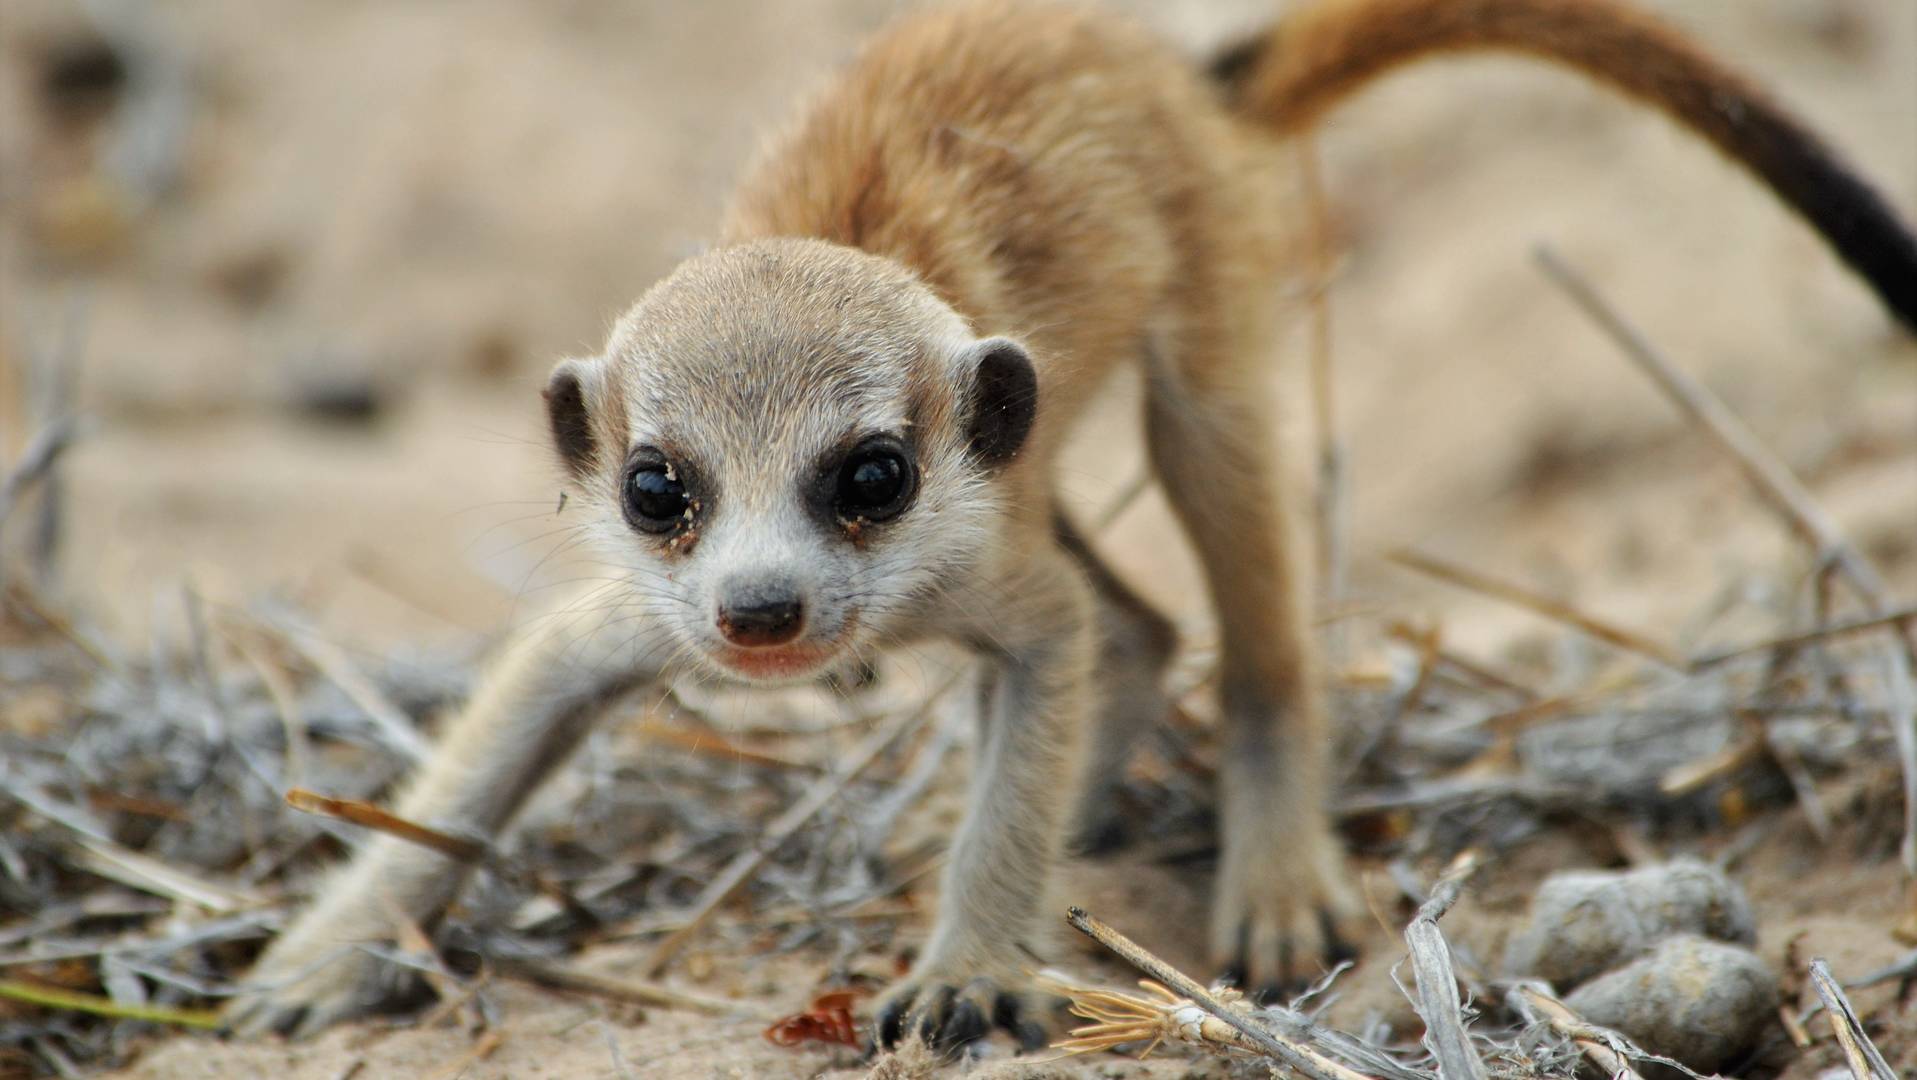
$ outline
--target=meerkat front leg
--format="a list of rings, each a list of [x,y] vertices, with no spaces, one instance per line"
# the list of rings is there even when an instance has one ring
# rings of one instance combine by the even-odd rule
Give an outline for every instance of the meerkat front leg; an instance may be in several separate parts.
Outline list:
[[[1059,914],[1049,905],[1055,868],[1061,859],[1081,771],[1080,750],[1095,651],[1091,621],[1092,595],[1080,569],[1060,551],[1050,547],[1022,568],[988,625],[971,627],[967,636],[979,642],[988,662],[981,694],[980,739],[966,813],[951,846],[935,927],[911,973],[882,999],[876,1011],[879,1043],[889,1047],[915,1032],[934,1048],[948,1051],[980,1037],[994,1024],[1011,1031],[1028,1048],[1043,1044],[1043,1031],[1020,1016],[1026,972],[1040,964]]]
[[[500,831],[545,776],[561,763],[610,702],[656,675],[659,642],[627,621],[595,609],[560,614],[527,632],[508,649],[459,716],[442,735],[432,755],[395,809],[402,817],[458,834],[490,839]],[[391,837],[379,835],[323,887],[314,903],[272,944],[248,976],[249,989],[230,1004],[227,1023],[235,1033],[306,1035],[379,1002],[407,974],[359,947],[395,938],[394,912],[430,927],[451,901],[472,867]]]

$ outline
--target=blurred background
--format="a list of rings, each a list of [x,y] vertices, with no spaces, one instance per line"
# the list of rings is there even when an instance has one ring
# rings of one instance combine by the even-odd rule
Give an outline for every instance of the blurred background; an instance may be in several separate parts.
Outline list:
[[[570,576],[538,389],[557,357],[594,351],[619,312],[674,263],[708,243],[727,190],[760,139],[902,4],[896,0],[545,0],[257,0],[0,0],[0,479],[69,423],[73,443],[21,501],[0,480],[0,567],[9,585],[33,582],[37,629],[61,612],[126,657],[197,646],[195,597],[235,608],[278,596],[374,669],[412,649],[469,651],[563,596]],[[1338,436],[1346,451],[1345,589],[1319,609],[1344,632],[1334,672],[1345,686],[1424,689],[1423,670],[1394,637],[1513,677],[1528,700],[1586,692],[1620,670],[1617,656],[1515,607],[1410,574],[1384,556],[1403,547],[1535,587],[1689,656],[1810,626],[1814,562],[1720,451],[1677,413],[1536,269],[1532,249],[1547,242],[1671,356],[1740,414],[1907,602],[1917,595],[1917,344],[1770,194],[1663,119],[1535,61],[1477,58],[1429,63],[1388,79],[1330,117],[1312,142],[1329,197],[1322,217],[1300,204],[1298,226],[1330,237],[1329,336]],[[1642,0],[1792,106],[1910,218],[1917,218],[1917,7],[1908,0]],[[1902,953],[1886,929],[1914,909],[1897,863],[1888,753],[1861,761],[1876,787],[1827,787],[1842,842],[1783,828],[1742,866],[1774,956],[1804,945],[1856,973]],[[1122,573],[1205,640],[1202,592],[1161,498],[1148,488],[1097,537]],[[1174,961],[1202,965],[1202,872],[1147,861],[1089,884],[1090,906],[1160,930]],[[1547,868],[1645,857],[1636,833],[1576,818],[1512,858],[1474,931],[1469,902],[1445,926],[1492,942]],[[1061,469],[1067,499],[1089,521],[1140,476],[1136,385],[1116,382]],[[1274,302],[1296,317],[1270,366],[1293,497],[1309,496],[1315,438],[1308,380],[1315,279],[1308,265]],[[354,1029],[315,1050],[179,1042],[144,1075],[339,1075],[363,1032]],[[1279,0],[1109,0],[1199,57],[1270,21]],[[687,974],[786,1005],[822,975],[820,956],[768,952],[749,924]],[[498,1075],[604,1075],[604,1048],[543,998],[527,1004]],[[711,1055],[771,1055],[736,1076],[796,1067],[747,1026],[666,1012],[621,1037],[657,1062],[692,1045]],[[739,844],[810,774],[720,762]],[[440,1029],[384,1041],[371,1073],[414,1074],[465,1050],[464,1034]],[[62,687],[0,701],[54,762],[74,712]],[[1404,1005],[1380,963],[1344,992],[1346,1018]],[[913,838],[948,833],[963,775],[939,770]],[[681,741],[632,782],[646,793],[703,761]],[[1381,920],[1372,953],[1394,957],[1396,931]],[[1490,751],[1455,774],[1507,769]],[[93,718],[95,745],[122,730]]]
[[[760,137],[900,4],[886,0],[676,4],[614,0],[274,3],[6,0],[0,36],[0,460],[12,460],[65,397],[83,427],[62,468],[54,584],[122,634],[170,620],[182,579],[216,594],[293,589],[335,629],[374,644],[496,630],[551,547],[557,486],[544,445],[537,390],[557,356],[596,350],[611,319],[663,271],[708,240],[726,190]],[[1331,301],[1338,420],[1348,447],[1355,595],[1393,604],[1451,602],[1376,564],[1375,553],[1407,542],[1594,599],[1627,622],[1694,610],[1731,565],[1765,562],[1791,549],[1734,476],[1533,268],[1530,247],[1551,242],[1677,358],[1731,401],[1903,586],[1917,579],[1917,352],[1810,232],[1746,178],[1670,125],[1570,75],[1517,59],[1430,63],[1388,81],[1330,118],[1319,140],[1337,259]],[[1709,47],[1778,92],[1907,212],[1917,217],[1917,9],[1903,0],[1759,0],[1733,5],[1654,3]],[[1167,604],[1191,596],[1189,563],[1163,556],[1168,517],[1149,495],[1107,534],[1115,557]],[[1122,4],[1198,55],[1266,21],[1280,5],[1264,0]],[[1092,504],[1137,472],[1138,455],[1105,437],[1135,428],[1129,387],[1115,386],[1099,453],[1072,460],[1065,487]],[[1311,437],[1300,332],[1272,364],[1302,478]],[[1484,611],[1482,644],[1507,643],[1503,613]]]

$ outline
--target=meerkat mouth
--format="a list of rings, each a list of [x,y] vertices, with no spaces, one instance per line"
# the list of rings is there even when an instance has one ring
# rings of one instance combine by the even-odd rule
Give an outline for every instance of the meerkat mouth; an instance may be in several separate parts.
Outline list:
[[[860,619],[858,610],[846,612],[842,622],[835,631],[817,636],[803,635],[793,641],[777,645],[745,646],[722,642],[707,646],[703,652],[707,662],[727,676],[747,682],[772,685],[804,682],[822,675],[847,656],[857,635]]]
[[[798,681],[821,674],[840,656],[841,650],[833,646],[808,643],[797,643],[783,646],[750,648],[727,646],[708,653],[710,660],[726,674],[754,682],[783,682]]]

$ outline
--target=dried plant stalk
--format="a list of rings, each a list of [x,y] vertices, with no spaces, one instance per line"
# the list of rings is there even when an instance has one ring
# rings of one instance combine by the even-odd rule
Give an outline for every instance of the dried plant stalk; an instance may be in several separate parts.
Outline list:
[[[880,758],[892,746],[928,721],[963,674],[953,674],[937,687],[918,708],[898,715],[868,737],[839,768],[815,782],[805,794],[768,826],[759,844],[742,852],[705,887],[694,905],[694,912],[687,923],[658,943],[645,967],[646,975],[657,978],[726,901],[746,886],[778,849],[808,822],[843,794],[844,789]]]
[[[1744,473],[1754,491],[1813,552],[1819,563],[1829,563],[1847,582],[1872,616],[1893,614],[1889,589],[1882,577],[1785,463],[1770,451],[1728,406],[1705,386],[1673,363],[1652,341],[1603,298],[1591,284],[1548,246],[1539,246],[1534,255],[1543,273],[1598,325],[1687,418],[1728,453]],[[1896,619],[1898,644],[1885,657],[1894,694],[1892,728],[1896,739],[1904,789],[1904,835],[1900,853],[1907,875],[1917,878],[1917,695],[1911,692],[1917,660],[1917,632],[1908,619]]]
[[[1177,1000],[1196,1007],[1233,1030],[1255,1048],[1255,1052],[1280,1063],[1313,1080],[1376,1080],[1345,1066],[1307,1047],[1281,1037],[1249,1017],[1241,998],[1231,992],[1216,995],[1118,931],[1076,906],[1068,910],[1068,923],[1183,998]],[[1112,1023],[1138,1023],[1121,1011]]]
[[[224,1021],[218,1011],[146,1006],[122,1005],[109,998],[9,979],[0,979],[0,998],[56,1010],[75,1011],[114,1019],[148,1021],[208,1030],[218,1029]]]
[[[475,840],[456,836],[394,815],[369,802],[326,796],[303,788],[292,788],[283,796],[288,805],[298,810],[331,817],[387,834],[426,848],[459,862],[470,863],[484,861],[488,854],[487,846]]]
[[[491,962],[498,975],[557,990],[628,1004],[695,1012],[713,1016],[757,1016],[763,1011],[744,1001],[732,1001],[664,985],[621,978],[582,970],[560,962],[520,957],[497,957]]]
[[[1468,849],[1457,856],[1447,868],[1404,932],[1416,976],[1417,1000],[1412,1004],[1426,1025],[1425,1044],[1439,1061],[1441,1074],[1448,1078],[1486,1080],[1485,1068],[1466,1031],[1449,948],[1436,923],[1458,899],[1464,883],[1482,863],[1481,852]]]
[[[1540,615],[1569,625],[1587,635],[1624,650],[1635,653],[1673,670],[1683,670],[1687,663],[1673,649],[1642,634],[1628,630],[1584,613],[1562,600],[1540,594],[1523,586],[1487,575],[1408,549],[1401,549],[1388,554],[1391,561],[1449,583],[1512,603]]]
[[[1522,1014],[1535,1015],[1560,1035],[1570,1039],[1591,1063],[1612,1080],[1642,1080],[1640,1076],[1623,1056],[1604,1042],[1592,1037],[1593,1026],[1555,997],[1547,993],[1541,985],[1523,983],[1513,987],[1507,995],[1506,1002]]]
[[[1896,1076],[1881,1053],[1869,1038],[1853,1008],[1823,959],[1817,958],[1809,966],[1809,974],[1816,991],[1828,1011],[1831,1026],[1855,1080],[1896,1080]]]
[[[1036,976],[1035,983],[1040,990],[1068,999],[1071,1014],[1094,1022],[1071,1029],[1069,1037],[1051,1044],[1071,1056],[1108,1050],[1126,1044],[1150,1040],[1138,1057],[1145,1058],[1163,1041],[1180,1041],[1215,1053],[1244,1052],[1263,1056],[1264,1051],[1243,1033],[1152,979],[1138,980],[1145,994],[1079,985],[1049,971]],[[1236,1006],[1241,995],[1228,989],[1219,993],[1219,1000],[1229,1006]]]

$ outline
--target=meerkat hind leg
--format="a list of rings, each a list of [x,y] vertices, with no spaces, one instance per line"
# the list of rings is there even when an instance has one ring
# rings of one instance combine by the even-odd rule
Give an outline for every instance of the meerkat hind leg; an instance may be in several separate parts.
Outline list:
[[[1073,847],[1081,853],[1094,855],[1113,851],[1125,844],[1127,827],[1117,796],[1138,737],[1168,714],[1169,706],[1162,685],[1164,672],[1178,643],[1172,623],[1129,587],[1107,566],[1074,525],[1061,514],[1054,527],[1061,547],[1083,568],[1096,596],[1099,645],[1096,673],[1099,713],[1086,737],[1086,780],[1075,817]]]
[[[1244,392],[1228,367],[1204,369],[1177,360],[1210,359],[1230,365],[1238,356],[1155,358],[1148,384],[1147,423],[1153,467],[1203,566],[1220,631],[1221,764],[1220,819],[1222,842],[1211,933],[1213,960],[1248,986],[1265,991],[1305,982],[1328,962],[1349,955],[1337,929],[1357,912],[1324,803],[1330,756],[1310,637],[1306,576],[1287,550],[1286,517],[1279,502],[1268,418],[1257,394]]]

